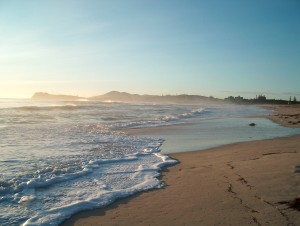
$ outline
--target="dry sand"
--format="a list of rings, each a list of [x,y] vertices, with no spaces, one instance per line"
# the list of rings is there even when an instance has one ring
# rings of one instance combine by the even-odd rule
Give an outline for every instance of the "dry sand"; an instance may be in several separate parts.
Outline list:
[[[300,225],[299,203],[293,206],[295,199],[300,197],[300,135],[292,137],[261,141],[255,141],[229,145],[204,151],[200,151],[172,154],[171,157],[178,159],[180,163],[165,170],[162,174],[162,178],[166,186],[162,189],[158,189],[143,193],[118,201],[108,207],[79,213],[62,225],[82,225],[86,226],[107,225],[273,225]],[[281,120],[277,122],[290,124],[288,118],[280,118],[280,115],[289,114],[294,115],[299,114],[300,108],[289,108],[279,107],[280,110],[273,120]],[[290,112],[283,112],[286,108]],[[299,126],[298,123],[292,126]]]

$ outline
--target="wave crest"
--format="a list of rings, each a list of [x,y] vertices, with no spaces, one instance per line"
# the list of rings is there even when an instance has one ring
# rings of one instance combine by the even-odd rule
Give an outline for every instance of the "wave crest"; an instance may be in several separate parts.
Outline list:
[[[82,106],[78,106],[75,104],[67,104],[65,105],[46,106],[28,106],[18,107],[18,109],[25,111],[41,111],[58,110],[74,110],[79,108]]]

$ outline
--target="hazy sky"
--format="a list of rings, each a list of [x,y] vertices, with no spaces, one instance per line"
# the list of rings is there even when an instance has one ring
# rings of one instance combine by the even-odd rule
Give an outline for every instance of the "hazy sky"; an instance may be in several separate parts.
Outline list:
[[[257,94],[265,94],[269,97],[286,98],[291,95],[300,98],[300,0],[294,0],[179,0],[104,0],[25,0],[0,0],[0,97],[29,97],[36,91],[41,91],[86,96],[98,95],[112,90],[116,90],[142,94],[189,94],[212,95],[216,97],[223,97],[239,94],[246,97],[253,97]]]

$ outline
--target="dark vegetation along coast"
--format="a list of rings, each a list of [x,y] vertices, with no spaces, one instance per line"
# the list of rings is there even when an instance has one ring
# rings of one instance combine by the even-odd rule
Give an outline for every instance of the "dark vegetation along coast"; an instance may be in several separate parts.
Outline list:
[[[298,104],[300,103],[295,96],[293,98],[290,96],[289,100],[275,99],[267,99],[265,95],[259,95],[252,99],[247,99],[240,96],[235,97],[231,96],[228,97],[224,99],[226,101],[239,104],[268,104],[285,105],[294,104]]]
[[[236,97],[230,96],[224,99],[215,98],[211,96],[209,97],[198,95],[190,95],[186,94],[174,95],[151,95],[143,94],[145,95],[132,94],[126,92],[112,91],[105,94],[96,96],[88,97],[82,97],[78,96],[66,95],[58,94],[60,95],[51,94],[43,92],[36,92],[32,97],[32,99],[41,100],[77,100],[84,99],[92,101],[109,101],[132,102],[140,102],[177,103],[196,103],[203,102],[224,103],[247,104],[277,104],[283,105],[296,104],[300,103],[295,96],[288,99],[290,100],[274,99],[267,99],[265,95],[259,95],[252,99],[247,99],[243,97],[239,96]]]

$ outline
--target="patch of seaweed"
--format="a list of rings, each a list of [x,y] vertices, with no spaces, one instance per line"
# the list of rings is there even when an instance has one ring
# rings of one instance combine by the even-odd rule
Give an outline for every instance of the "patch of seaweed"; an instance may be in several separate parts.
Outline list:
[[[288,207],[289,208],[290,208],[300,211],[300,198],[295,198],[294,200],[290,201],[281,201],[276,204],[284,205],[287,205]]]
[[[295,198],[295,199],[288,203],[290,209],[291,208],[296,209],[296,210],[300,211],[300,198]]]

